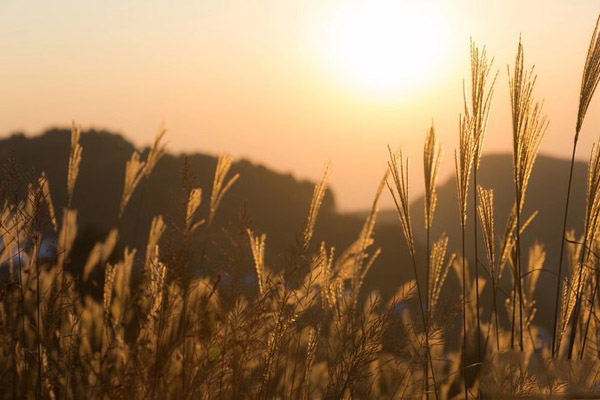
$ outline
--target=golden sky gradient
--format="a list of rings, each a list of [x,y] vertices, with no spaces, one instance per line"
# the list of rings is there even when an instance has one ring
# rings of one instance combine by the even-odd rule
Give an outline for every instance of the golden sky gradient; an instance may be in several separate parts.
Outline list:
[[[327,157],[333,161],[332,184],[341,210],[366,208],[385,168],[387,145],[403,148],[412,157],[412,194],[421,192],[423,135],[433,119],[445,149],[444,172],[451,174],[457,137],[458,116],[462,106],[462,81],[468,74],[469,38],[486,46],[499,72],[484,152],[510,151],[512,143],[506,65],[513,62],[520,33],[524,42],[527,65],[535,64],[538,75],[536,97],[544,100],[551,124],[542,145],[542,152],[566,157],[571,148],[582,66],[600,5],[600,1],[582,0],[516,1],[435,0],[406,3],[401,1],[239,1],[219,0],[159,1],[1,0],[0,5],[0,133],[7,134],[18,130],[33,134],[53,125],[67,126],[73,118],[86,127],[100,127],[122,132],[139,145],[149,144],[160,121],[167,122],[169,147],[174,151],[227,152],[303,178],[317,178]],[[590,144],[600,136],[600,109],[594,100],[586,119],[578,158],[587,159]],[[398,69],[398,77],[389,72]]]

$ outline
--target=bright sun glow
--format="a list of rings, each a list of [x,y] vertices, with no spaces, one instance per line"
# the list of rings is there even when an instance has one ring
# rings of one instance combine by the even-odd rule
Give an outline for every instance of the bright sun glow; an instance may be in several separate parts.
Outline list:
[[[447,49],[445,43],[448,33],[443,19],[439,10],[423,1],[375,1],[345,2],[338,6],[326,19],[325,30],[321,47],[328,69],[347,85],[364,94],[381,98],[400,97],[433,79],[434,72],[440,69]]]

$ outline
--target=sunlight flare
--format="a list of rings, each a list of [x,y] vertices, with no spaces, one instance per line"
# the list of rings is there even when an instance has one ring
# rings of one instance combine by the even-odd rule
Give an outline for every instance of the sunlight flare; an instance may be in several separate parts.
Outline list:
[[[428,2],[396,1],[381,0],[368,2],[350,2],[338,5],[325,19],[323,39],[319,45],[326,68],[344,85],[363,94],[381,98],[400,97],[434,79],[446,57],[448,36],[448,26],[440,10]]]

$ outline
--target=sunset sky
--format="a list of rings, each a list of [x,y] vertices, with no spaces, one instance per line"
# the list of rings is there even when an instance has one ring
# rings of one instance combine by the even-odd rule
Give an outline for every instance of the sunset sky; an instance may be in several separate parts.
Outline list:
[[[462,80],[468,76],[469,37],[486,47],[499,72],[484,152],[510,151],[512,142],[506,65],[513,62],[520,33],[524,44],[526,65],[535,64],[538,75],[536,98],[543,99],[551,122],[541,152],[567,157],[571,148],[582,68],[588,44],[600,7],[600,1],[585,0],[423,1],[271,1],[189,0],[181,1],[121,0],[87,1],[1,0],[0,5],[0,135],[20,131],[33,135],[51,126],[67,126],[73,118],[84,126],[119,131],[139,145],[149,144],[161,120],[167,124],[169,148],[174,151],[226,152],[302,178],[317,178],[326,159],[333,160],[332,186],[341,210],[366,209],[386,165],[387,145],[403,148],[412,159],[411,193],[419,194],[422,184],[422,145],[425,133],[433,119],[445,149],[443,168],[447,177],[453,170],[453,154],[458,135],[458,118],[462,105]],[[579,158],[587,159],[591,143],[600,137],[600,105],[593,101],[582,132]]]

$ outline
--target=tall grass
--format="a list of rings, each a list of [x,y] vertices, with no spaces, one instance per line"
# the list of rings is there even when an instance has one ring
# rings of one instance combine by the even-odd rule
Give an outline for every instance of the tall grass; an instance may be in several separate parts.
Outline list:
[[[548,125],[546,117],[542,115],[543,105],[534,101],[533,94],[536,79],[533,68],[529,71],[524,70],[524,52],[521,40],[519,42],[513,74],[509,76],[513,134],[513,168],[515,187],[515,216],[516,214],[514,277],[518,300],[519,328],[519,350],[524,351],[523,312],[523,278],[521,254],[521,216],[525,201],[526,192],[529,180],[542,138]],[[515,315],[517,301],[513,301],[513,315]],[[512,333],[516,330],[513,322]]]
[[[461,278],[462,286],[462,335],[463,340],[462,355],[464,386],[464,397],[468,400],[467,375],[467,353],[468,349],[467,342],[467,289],[466,284],[467,280],[466,273],[467,266],[466,243],[465,232],[466,234],[467,210],[467,199],[470,179],[474,158],[476,143],[471,133],[471,122],[468,118],[461,115],[459,122],[459,148],[455,153],[456,178],[461,234],[461,264],[462,274]]]
[[[471,82],[470,101],[464,89],[464,114],[468,121],[469,133],[474,146],[472,167],[473,171],[473,204],[474,256],[476,312],[477,316],[477,353],[480,360],[482,355],[481,325],[479,291],[479,268],[478,245],[477,212],[477,172],[479,167],[487,126],[496,76],[490,81],[490,73],[493,60],[488,60],[485,46],[481,50],[471,41]]]
[[[431,320],[431,313],[433,300],[437,297],[434,293],[436,281],[440,272],[440,255],[442,264],[445,253],[445,245],[443,253],[438,255],[437,253],[442,253],[440,246],[436,247],[436,252],[432,252],[431,245],[431,230],[433,223],[437,201],[437,192],[436,188],[439,170],[443,152],[434,129],[433,124],[425,139],[423,159],[424,165],[425,191],[424,211],[426,235],[426,269],[425,274],[426,278],[425,287],[425,311],[428,324]],[[426,364],[425,371],[425,380],[428,385],[428,367]],[[429,352],[427,348],[428,353],[426,357],[430,357]],[[437,387],[435,391],[437,398]],[[426,387],[427,395],[428,398],[428,391]]]
[[[272,256],[269,232],[261,232],[242,221],[239,227],[229,228],[216,224],[220,206],[237,180],[245,178],[232,173],[233,159],[225,154],[217,158],[212,185],[208,189],[185,184],[181,217],[156,215],[151,222],[143,250],[121,244],[122,219],[135,192],[152,173],[165,151],[162,125],[148,153],[135,151],[124,167],[125,176],[113,228],[93,246],[81,266],[72,259],[78,235],[77,179],[84,152],[80,128],[73,124],[66,182],[51,188],[46,174],[27,180],[13,168],[6,168],[0,215],[0,268],[6,271],[0,285],[0,385],[2,398],[56,399],[60,398],[237,399],[460,398],[594,396],[600,371],[597,311],[600,301],[600,151],[593,145],[588,166],[585,216],[580,237],[566,229],[566,211],[563,228],[552,342],[544,341],[543,329],[535,324],[538,310],[536,286],[548,260],[544,246],[538,242],[526,250],[521,237],[536,214],[523,215],[527,189],[547,120],[533,95],[535,75],[525,68],[523,47],[519,41],[514,67],[508,71],[511,104],[515,201],[502,234],[498,236],[494,192],[478,185],[477,176],[495,82],[486,50],[471,44],[471,90],[465,88],[464,112],[459,119],[459,146],[455,151],[456,182],[460,238],[432,237],[438,194],[436,189],[443,150],[433,125],[427,132],[423,150],[425,243],[423,255],[413,228],[409,194],[408,157],[391,152],[386,171],[375,192],[372,205],[353,242],[345,249],[336,249],[317,239],[320,209],[328,189],[330,166],[327,162],[307,210],[306,222],[298,230],[296,243],[278,261]],[[383,250],[375,246],[379,203],[386,187],[391,192],[408,252],[412,277],[388,299],[363,284]],[[586,112],[600,76],[600,44],[597,24],[585,64],[573,154]],[[480,260],[476,241],[472,259],[466,250],[467,204],[472,190],[474,237],[482,236],[487,262]],[[215,275],[205,268],[214,246],[227,252]],[[56,237],[57,257],[43,260],[39,251],[45,237]],[[255,275],[255,281],[236,285],[222,282],[245,267]],[[52,194],[66,188],[66,209],[56,211]],[[233,243],[218,243],[217,227]],[[460,293],[446,286],[456,277]],[[562,276],[563,259],[567,259],[567,277]],[[502,279],[507,265],[513,279]],[[573,358],[584,360],[583,365],[568,361]],[[455,254],[450,244],[460,246]]]
[[[588,166],[588,172],[586,196],[586,203],[584,228],[580,256],[577,265],[577,283],[575,287],[575,301],[573,314],[571,318],[571,330],[567,356],[570,360],[572,358],[579,322],[579,314],[585,289],[589,288],[584,277],[592,272],[584,274],[585,269],[594,270],[594,265],[589,253],[593,251],[594,241],[597,240],[600,214],[600,155],[595,144],[592,149]],[[590,313],[594,302],[594,296],[590,297]],[[584,345],[580,351],[584,352]]]
[[[497,286],[499,278],[497,273],[496,262],[495,230],[494,221],[494,195],[493,190],[487,190],[478,185],[479,203],[477,208],[483,235],[488,263],[488,272],[492,285],[493,308],[492,309],[495,334],[496,351],[500,351],[500,328],[498,318]]]
[[[595,26],[589,46],[584,66],[576,122],[575,133],[573,141],[571,160],[567,188],[566,199],[561,237],[560,254],[558,262],[558,272],[555,299],[554,322],[553,328],[552,349],[553,356],[557,353],[557,336],[559,305],[561,288],[562,270],[564,254],[565,236],[567,229],[567,225],[571,192],[573,174],[573,170],[579,137],[587,111],[599,82],[600,82],[600,33],[599,29],[600,15]]]
[[[394,201],[396,209],[408,247],[412,263],[416,284],[420,311],[422,319],[425,341],[425,359],[424,363],[425,379],[425,391],[429,394],[428,369],[431,365],[431,373],[434,374],[433,364],[431,358],[429,340],[430,340],[428,314],[424,305],[424,300],[427,301],[427,289],[422,288],[423,284],[420,282],[417,264],[415,240],[411,222],[409,205],[408,182],[409,177],[408,170],[408,159],[403,158],[401,151],[398,155],[392,154],[390,148],[390,155],[389,168],[393,184],[388,183],[388,187]],[[437,387],[434,375],[432,375],[436,399],[438,396]],[[426,271],[428,280],[429,271]],[[429,284],[429,281],[427,281],[426,288]]]

